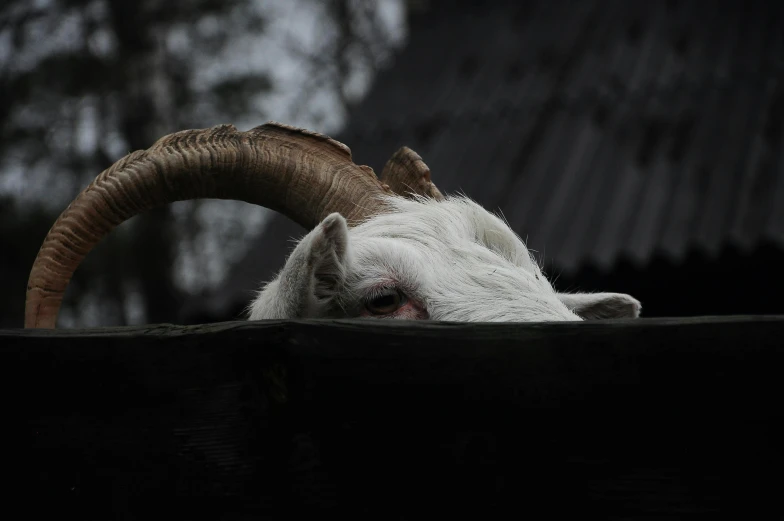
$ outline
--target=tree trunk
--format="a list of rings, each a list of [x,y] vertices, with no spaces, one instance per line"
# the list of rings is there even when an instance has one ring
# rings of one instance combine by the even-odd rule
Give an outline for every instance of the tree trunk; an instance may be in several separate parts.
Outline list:
[[[140,4],[135,2],[110,2],[109,7],[112,11],[111,18],[118,41],[119,52],[125,68],[120,92],[124,99],[120,127],[131,151],[149,148],[161,136],[174,130],[174,119],[171,86],[166,73],[166,56],[161,39],[150,29],[153,25],[147,20]],[[173,283],[172,268],[176,255],[176,244],[170,207],[162,207],[138,216],[131,234],[130,252],[137,257],[130,264],[133,268],[134,285],[140,290],[144,303],[144,320],[149,323],[170,322],[177,319],[177,310],[181,307],[183,296]]]

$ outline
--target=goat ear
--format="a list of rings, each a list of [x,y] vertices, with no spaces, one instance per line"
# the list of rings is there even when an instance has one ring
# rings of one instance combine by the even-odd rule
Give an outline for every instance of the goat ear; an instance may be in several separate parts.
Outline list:
[[[274,280],[265,286],[250,307],[250,320],[318,317],[334,300],[345,280],[349,241],[347,222],[339,213],[332,213],[302,239],[287,260],[283,269]]]
[[[309,250],[309,263],[311,267],[312,295],[316,305],[327,304],[334,298],[345,280],[346,262],[348,247],[348,227],[345,219],[339,213],[332,213],[325,218],[314,231]]]
[[[629,295],[618,293],[577,293],[573,294],[557,293],[558,297],[569,309],[582,318],[586,320],[621,318],[636,318],[640,315],[641,306],[640,302]]]

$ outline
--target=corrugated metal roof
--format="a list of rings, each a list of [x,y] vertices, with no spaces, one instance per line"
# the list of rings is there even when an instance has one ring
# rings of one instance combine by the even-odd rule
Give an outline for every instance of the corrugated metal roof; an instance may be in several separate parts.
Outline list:
[[[353,148],[357,161],[379,168],[393,149],[405,143],[421,153],[443,191],[462,190],[488,208],[500,208],[514,228],[567,273],[588,262],[607,269],[621,255],[642,263],[658,252],[678,260],[693,246],[715,253],[730,240],[748,248],[761,239],[781,240],[784,222],[775,212],[784,204],[778,189],[760,190],[760,186],[778,187],[784,171],[780,153],[784,59],[782,5],[774,2],[718,3],[708,10],[698,2],[636,3],[620,1],[598,2],[543,2],[528,10],[521,23],[514,4],[497,3],[483,11],[445,10],[412,27],[410,42],[363,103],[342,139]]]
[[[390,68],[379,75],[368,97],[352,113],[350,126],[338,138],[351,147],[356,163],[371,165],[378,173],[395,149],[406,144],[423,156],[442,192],[462,191],[490,210],[501,210],[513,228],[562,272],[569,273],[587,264],[608,270],[621,256],[643,264],[656,253],[678,260],[695,247],[714,255],[727,243],[750,249],[761,241],[784,242],[784,3],[764,1],[702,3],[681,1],[654,2],[550,0],[535,3],[493,2],[489,7],[438,1],[432,11],[412,19],[409,42]],[[243,278],[259,264],[259,254],[281,266],[286,250],[264,238],[237,274]],[[276,218],[273,233],[299,230]]]

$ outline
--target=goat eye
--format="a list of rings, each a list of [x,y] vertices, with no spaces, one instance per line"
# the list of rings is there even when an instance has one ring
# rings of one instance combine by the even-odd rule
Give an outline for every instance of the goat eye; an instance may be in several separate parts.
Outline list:
[[[369,312],[375,315],[383,315],[392,313],[398,309],[405,301],[405,296],[395,290],[389,292],[374,298],[366,303],[366,307]]]

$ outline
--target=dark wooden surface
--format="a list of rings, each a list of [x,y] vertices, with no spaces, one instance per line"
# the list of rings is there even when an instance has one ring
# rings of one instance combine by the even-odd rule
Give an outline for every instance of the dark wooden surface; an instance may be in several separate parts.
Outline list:
[[[6,433],[20,437],[6,445],[5,476],[24,476],[5,488],[5,507],[19,500],[27,519],[297,519],[333,515],[340,519],[393,520],[462,518],[489,519],[784,519],[783,395],[784,317],[687,318],[566,324],[499,324],[487,325],[337,321],[237,322],[190,327],[168,325],[72,331],[0,330],[0,356]]]

